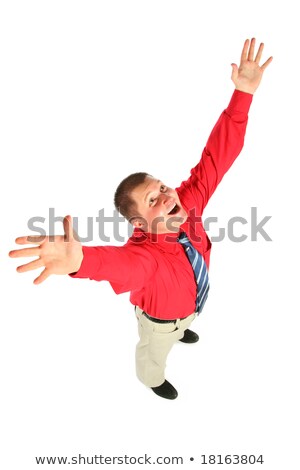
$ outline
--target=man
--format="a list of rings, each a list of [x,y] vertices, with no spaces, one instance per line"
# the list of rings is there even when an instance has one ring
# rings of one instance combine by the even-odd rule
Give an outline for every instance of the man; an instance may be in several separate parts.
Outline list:
[[[211,244],[204,230],[201,219],[204,208],[217,186],[240,152],[243,146],[249,110],[253,94],[259,85],[264,71],[272,60],[272,56],[261,66],[259,65],[264,47],[262,42],[255,56],[255,39],[245,41],[242,52],[240,66],[232,64],[232,79],[236,88],[227,109],[222,113],[209,138],[199,162],[191,172],[191,176],[176,189],[171,189],[158,179],[146,173],[137,173],[130,175],[121,182],[115,193],[115,206],[130,222],[135,228],[133,235],[124,246],[82,247],[73,229],[70,215],[64,218],[64,236],[46,237],[21,237],[15,240],[19,244],[36,244],[38,247],[10,251],[10,257],[39,256],[36,260],[16,268],[19,273],[42,267],[46,269],[35,279],[34,284],[42,283],[50,274],[69,274],[75,278],[86,278],[109,281],[116,293],[130,292],[130,301],[135,305],[140,337],[136,352],[136,366],[138,378],[158,395],[168,399],[177,398],[177,391],[165,378],[166,359],[174,343],[179,340],[186,343],[196,342],[199,336],[188,328],[196,315],[202,311],[209,290],[208,269]]]

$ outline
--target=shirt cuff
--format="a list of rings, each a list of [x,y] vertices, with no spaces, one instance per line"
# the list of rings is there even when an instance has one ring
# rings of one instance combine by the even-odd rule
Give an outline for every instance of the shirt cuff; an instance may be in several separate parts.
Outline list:
[[[234,90],[233,94],[227,109],[226,111],[229,115],[233,116],[231,115],[238,113],[243,113],[248,114],[249,109],[253,99],[253,95],[239,90]]]
[[[101,259],[99,255],[98,257],[96,252],[95,247],[92,247],[82,246],[83,255],[83,259],[80,267],[78,271],[74,273],[70,273],[69,276],[73,278],[90,278],[93,276],[93,272],[98,268],[101,263]]]

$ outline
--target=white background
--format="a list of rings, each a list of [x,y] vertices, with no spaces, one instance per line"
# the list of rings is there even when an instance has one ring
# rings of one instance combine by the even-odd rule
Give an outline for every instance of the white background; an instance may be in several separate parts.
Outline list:
[[[193,1],[38,1],[2,1],[0,11],[1,83],[1,432],[0,467],[7,470],[36,468],[34,456],[121,455],[184,456],[184,468],[198,468],[201,454],[264,454],[264,465],[236,465],[232,468],[298,469],[299,419],[299,304],[298,300],[299,260],[298,170],[299,148],[299,75],[297,2]],[[103,207],[106,215],[112,215],[114,189],[122,178],[135,171],[148,171],[175,188],[198,161],[212,127],[232,95],[231,62],[238,62],[244,39],[253,37],[265,42],[264,60],[274,57],[253,100],[244,150],[211,200],[204,216],[219,217],[219,227],[224,227],[232,216],[246,217],[249,224],[236,226],[236,234],[247,233],[247,241],[238,244],[227,239],[214,245],[211,260],[211,292],[205,311],[193,326],[200,336],[198,345],[176,344],[168,360],[167,377],[179,391],[178,399],[171,402],[159,398],[135,379],[134,356],[138,331],[128,293],[116,297],[109,284],[53,276],[40,286],[33,286],[34,272],[19,275],[15,270],[20,261],[8,259],[7,252],[15,247],[14,238],[28,233],[27,222],[33,215],[47,218],[51,206],[59,217],[68,214],[79,217],[83,237],[88,215],[95,218]],[[265,227],[273,242],[250,241],[250,207],[258,207],[258,220],[269,214],[272,218]],[[96,226],[92,245],[99,244]],[[62,233],[61,224],[56,223],[56,233]]]

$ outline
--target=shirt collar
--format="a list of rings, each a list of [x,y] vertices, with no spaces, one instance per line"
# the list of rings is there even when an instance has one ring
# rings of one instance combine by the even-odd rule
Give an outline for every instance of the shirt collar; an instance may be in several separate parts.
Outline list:
[[[138,244],[141,243],[150,243],[156,246],[159,250],[167,252],[174,252],[178,251],[178,248],[181,249],[180,245],[178,242],[178,237],[180,233],[180,229],[178,232],[170,232],[158,234],[147,232],[145,232],[138,228],[135,228],[133,233],[129,240],[134,243]]]

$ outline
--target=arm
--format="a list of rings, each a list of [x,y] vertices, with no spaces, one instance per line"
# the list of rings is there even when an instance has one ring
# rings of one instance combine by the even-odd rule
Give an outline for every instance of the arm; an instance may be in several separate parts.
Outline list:
[[[157,269],[157,263],[154,257],[145,249],[141,249],[139,245],[136,246],[127,244],[127,245],[119,247],[112,246],[82,247],[83,251],[83,260],[78,272],[70,274],[73,278],[88,278],[92,280],[100,281],[105,280],[109,282],[114,290],[117,294],[134,290],[140,290],[150,279],[155,273]]]
[[[181,185],[179,192],[183,193],[183,198],[189,195],[193,198],[189,205],[193,204],[197,205],[202,213],[208,201],[225,174],[239,154],[243,146],[248,118],[248,112],[253,98],[253,94],[259,85],[264,71],[273,58],[270,57],[261,67],[259,64],[263,49],[263,44],[261,44],[254,61],[253,58],[254,54],[255,40],[252,39],[249,48],[249,40],[246,40],[242,51],[241,60],[239,69],[236,64],[232,64],[232,79],[236,87],[228,107],[221,115],[211,133],[202,154],[200,161],[195,168],[192,169],[190,178]]]
[[[29,237],[18,237],[15,242],[20,245],[34,244],[39,246],[32,248],[26,248],[10,251],[9,256],[13,258],[33,257],[37,255],[38,259],[18,267],[17,271],[21,273],[44,267],[42,273],[34,280],[34,284],[39,284],[44,281],[52,274],[69,274],[73,277],[82,278],[88,278],[99,281],[106,280],[110,282],[116,293],[124,292],[135,289],[139,289],[154,273],[157,267],[155,259],[145,250],[141,250],[138,246],[108,247],[83,247],[79,241],[77,235],[72,226],[71,216],[66,216],[64,220],[64,236],[41,237],[37,236]]]

